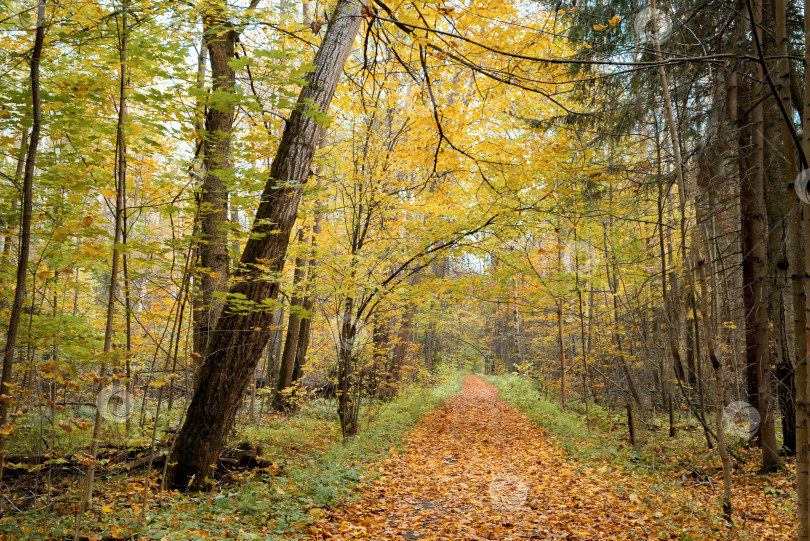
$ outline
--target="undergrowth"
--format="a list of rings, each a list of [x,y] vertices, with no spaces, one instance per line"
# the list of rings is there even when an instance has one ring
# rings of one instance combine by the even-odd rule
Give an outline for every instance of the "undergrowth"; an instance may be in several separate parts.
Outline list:
[[[413,425],[460,389],[463,375],[456,373],[444,373],[437,385],[427,388],[410,387],[403,390],[396,400],[376,405],[374,413],[362,423],[362,433],[341,443],[339,427],[323,404],[303,408],[298,414],[289,418],[268,419],[257,427],[243,428],[236,436],[263,447],[263,457],[272,459],[279,466],[276,471],[244,474],[234,486],[221,488],[218,492],[198,494],[167,493],[162,506],[150,505],[142,518],[143,475],[114,475],[105,479],[103,492],[96,495],[93,509],[84,515],[82,529],[83,539],[158,539],[164,541],[184,539],[238,539],[265,540],[288,539],[322,513],[321,509],[350,501],[357,495],[357,484],[378,476],[371,466],[393,448],[402,449],[403,437]],[[73,522],[72,503],[78,500],[78,483],[74,481],[71,489],[55,499],[61,501],[0,519],[0,539],[73,539]]]
[[[787,470],[771,475],[762,475],[757,470],[757,450],[744,448],[740,442],[732,441],[733,448],[743,461],[733,463],[733,482],[735,513],[733,526],[729,526],[721,517],[722,474],[717,449],[709,450],[697,423],[687,417],[679,421],[677,438],[670,438],[664,421],[655,419],[639,422],[639,442],[635,449],[629,444],[625,415],[616,420],[609,412],[595,404],[589,404],[591,426],[587,426],[583,412],[563,408],[544,397],[534,381],[516,374],[483,377],[497,387],[501,398],[521,411],[537,425],[545,429],[550,439],[580,464],[580,469],[593,474],[611,476],[630,498],[637,498],[676,531],[680,530],[682,540],[723,538],[745,540],[778,539],[791,535],[795,518],[795,504],[789,460]]]

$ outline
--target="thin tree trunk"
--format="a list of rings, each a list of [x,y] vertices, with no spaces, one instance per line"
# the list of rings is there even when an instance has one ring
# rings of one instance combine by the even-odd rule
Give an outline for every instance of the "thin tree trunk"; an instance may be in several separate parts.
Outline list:
[[[565,298],[562,296],[556,300],[557,306],[557,327],[560,369],[560,396],[563,409],[567,407],[566,386],[566,364],[564,334],[564,304]],[[563,242],[561,228],[557,227],[557,240],[558,246],[557,250],[558,256],[558,270],[561,274],[564,270],[563,257]]]
[[[798,489],[798,541],[810,541],[810,378],[808,374],[808,347],[810,347],[810,206],[801,204],[804,248],[804,300],[805,304],[804,325],[804,343],[797,339],[797,375],[796,379],[797,391],[797,454],[796,465]],[[803,100],[804,104],[802,111],[802,144],[805,157],[810,155],[810,85],[805,84]],[[810,42],[806,42],[804,54],[805,66],[810,66]],[[804,35],[810,35],[810,17],[804,16]],[[810,13],[810,0],[804,0],[804,14]],[[796,319],[797,331],[800,319],[797,315]],[[801,251],[799,246],[796,252],[797,257]],[[796,304],[797,312],[800,305]],[[801,241],[797,241],[795,247]]]
[[[98,388],[99,396],[106,385],[107,359],[113,348],[112,339],[114,332],[114,321],[118,283],[120,245],[123,237],[123,224],[124,200],[126,189],[126,151],[125,126],[127,119],[127,40],[129,31],[127,18],[128,0],[122,0],[122,25],[119,44],[120,66],[119,106],[116,136],[116,200],[114,218],[114,236],[110,277],[107,300],[104,340]],[[77,536],[81,513],[90,507],[94,485],[95,465],[103,417],[103,404],[97,404],[94,426],[89,451],[91,462],[88,468],[77,518]]]
[[[768,219],[768,273],[770,284],[770,302],[769,306],[774,357],[776,402],[781,415],[783,442],[782,448],[790,455],[795,454],[796,441],[795,424],[795,385],[793,364],[791,358],[793,328],[789,322],[793,312],[793,298],[790,291],[789,262],[789,206],[787,177],[792,180],[798,172],[792,162],[792,135],[780,113],[779,106],[787,106],[786,111],[793,114],[789,98],[786,103],[781,96],[771,97],[765,101],[764,145],[765,196]],[[787,43],[777,44],[775,7],[780,0],[770,0],[765,3],[764,23],[758,34],[762,42],[762,50],[767,57],[778,58],[782,49],[788,54]],[[770,61],[766,66],[770,73],[780,73],[777,82],[789,92],[789,70],[777,66],[775,61]],[[783,9],[780,24],[785,25]],[[783,100],[780,104],[774,97]]]
[[[293,282],[293,296],[290,303],[290,309],[287,329],[284,346],[281,358],[278,378],[273,403],[274,409],[281,411],[286,409],[290,405],[284,392],[292,385],[295,362],[301,326],[303,320],[301,312],[304,308],[304,300],[302,296],[302,283],[305,279],[306,261],[302,255],[295,259],[295,264]],[[302,247],[305,240],[303,227],[298,232],[298,243]]]
[[[658,67],[659,78],[662,89],[662,95],[667,125],[670,133],[672,149],[674,160],[675,177],[678,190],[680,245],[682,264],[690,299],[694,301],[693,293],[695,291],[692,274],[687,264],[687,220],[686,203],[688,199],[686,181],[684,177],[684,167],[680,146],[680,136],[674,114],[665,67],[662,62]],[[701,385],[700,390],[701,407],[700,411],[693,410],[703,425],[708,448],[713,447],[708,427],[703,420],[703,407],[702,382],[696,382]],[[674,327],[670,333],[670,350],[676,366],[680,363],[680,355]],[[656,57],[659,61],[663,61],[663,55],[657,33],[657,26],[652,25],[652,34]],[[650,5],[652,9],[656,9],[655,0],[651,0]],[[670,280],[674,291],[677,284],[672,280]],[[690,363],[690,375],[695,374]],[[670,314],[674,317],[676,306]],[[687,327],[687,338],[690,331]],[[694,315],[694,302],[692,303]]]
[[[37,19],[34,46],[31,53],[30,74],[30,82],[32,94],[32,119],[31,136],[28,146],[23,177],[22,196],[22,220],[20,225],[19,250],[14,297],[9,318],[4,351],[2,375],[0,381],[0,395],[14,396],[11,388],[13,373],[14,356],[19,333],[19,326],[25,300],[32,218],[33,181],[42,121],[40,86],[40,66],[45,34],[46,1],[40,0],[37,9]],[[3,399],[0,404],[0,476],[2,472],[2,467],[8,430],[8,414],[9,400]]]
[[[18,186],[22,183],[25,167],[28,144],[28,128],[24,127],[21,134],[20,147],[14,177],[14,185]],[[8,229],[4,239],[2,258],[4,261],[8,260],[12,243],[11,224],[7,224]],[[13,198],[12,203],[11,215],[16,217],[17,213],[17,198]]]
[[[578,301],[578,307],[580,323],[580,336],[582,352],[581,351],[582,371],[582,395],[585,409],[586,419],[586,423],[589,433],[591,428],[590,417],[590,410],[588,401],[587,386],[587,377],[589,344],[587,343],[584,316],[584,310],[582,294],[579,278],[579,252],[576,244],[577,236],[575,227],[574,231],[575,251],[575,284]]]
[[[732,486],[730,457],[726,446],[723,422],[724,408],[724,384],[723,367],[718,355],[713,328],[708,310],[708,291],[705,267],[705,261],[701,260],[697,264],[699,272],[701,291],[701,310],[709,358],[715,374],[715,390],[716,394],[715,415],[715,433],[723,470],[723,492],[722,509],[724,518],[730,523],[732,522],[732,498],[731,490]],[[708,243],[704,240],[704,245],[708,254]]]
[[[754,70],[752,96],[755,104],[752,111],[753,139],[753,173],[751,177],[751,194],[752,242],[751,253],[747,255],[752,259],[753,267],[752,283],[754,298],[754,316],[756,323],[756,352],[757,384],[759,393],[760,439],[762,450],[762,471],[770,471],[780,464],[779,453],[776,442],[774,414],[772,404],[772,381],[770,351],[768,302],[770,289],[767,279],[768,265],[767,244],[768,240],[767,213],[765,198],[765,150],[764,85],[761,81],[765,78],[763,66],[757,63]],[[761,3],[753,5],[753,24],[762,32],[763,9]]]
[[[662,348],[670,354],[664,360],[667,366],[664,371],[664,380],[663,384],[667,390],[669,417],[669,438],[676,437],[674,406],[674,395],[672,383],[672,376],[675,371],[676,354],[672,351],[678,351],[677,341],[673,340],[674,334],[672,330],[674,323],[669,306],[667,290],[667,264],[663,216],[665,199],[662,175],[660,170],[661,166],[658,122],[656,117],[655,125],[656,139],[656,146],[658,154],[658,180],[657,184],[658,192],[657,203],[659,254],[661,281],[661,294],[664,301],[663,305],[664,323],[667,327],[671,346]],[[679,360],[679,352],[676,356]]]
[[[305,362],[310,340],[313,315],[313,310],[315,298],[315,282],[317,274],[318,260],[317,256],[318,246],[318,240],[321,233],[322,212],[316,214],[312,232],[310,254],[307,273],[307,283],[303,307],[308,316],[302,320],[296,352],[295,364],[293,372],[293,381],[296,382],[302,378],[302,373]]]

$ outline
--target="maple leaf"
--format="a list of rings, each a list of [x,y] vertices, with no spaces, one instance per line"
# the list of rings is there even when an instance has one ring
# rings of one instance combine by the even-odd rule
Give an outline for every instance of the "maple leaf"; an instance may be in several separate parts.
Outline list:
[[[614,15],[609,21],[610,26],[614,26],[618,25],[621,21],[622,17],[618,15]]]

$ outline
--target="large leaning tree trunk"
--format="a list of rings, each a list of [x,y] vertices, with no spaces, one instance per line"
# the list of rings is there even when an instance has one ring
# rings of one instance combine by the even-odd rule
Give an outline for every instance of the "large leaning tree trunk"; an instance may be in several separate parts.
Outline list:
[[[310,175],[310,167],[322,127],[311,112],[314,107],[325,113],[328,109],[362,21],[359,0],[339,0],[324,39],[313,61],[315,69],[311,74],[286,125],[252,226],[251,233],[240,259],[240,264],[216,327],[211,336],[185,421],[177,437],[171,456],[172,466],[168,481],[174,487],[205,488],[210,470],[224,444],[252,374],[272,331],[273,302],[279,291],[278,277],[282,271],[288,244],[301,196],[301,188]]]

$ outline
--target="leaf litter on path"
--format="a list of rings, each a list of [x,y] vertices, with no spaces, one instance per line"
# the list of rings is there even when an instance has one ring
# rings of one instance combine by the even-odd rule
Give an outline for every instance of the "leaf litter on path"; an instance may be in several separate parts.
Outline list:
[[[366,486],[360,499],[329,513],[311,526],[309,539],[362,540],[402,539],[427,541],[451,539],[488,540],[549,539],[589,540],[604,539],[740,539],[738,533],[706,515],[699,516],[681,501],[667,501],[666,494],[653,495],[631,476],[631,472],[612,472],[609,463],[594,470],[574,460],[552,444],[544,430],[532,424],[527,417],[498,399],[498,389],[477,376],[467,376],[462,394],[424,419],[407,438],[407,449],[382,463],[383,475]],[[695,529],[696,521],[706,523]],[[789,539],[778,535],[769,539]]]

